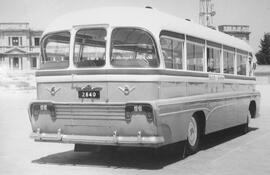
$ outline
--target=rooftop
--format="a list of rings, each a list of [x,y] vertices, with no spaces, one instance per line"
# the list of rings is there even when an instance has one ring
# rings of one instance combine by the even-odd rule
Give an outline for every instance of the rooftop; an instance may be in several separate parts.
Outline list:
[[[44,32],[40,29],[34,29],[30,28],[30,24],[27,22],[7,22],[3,23],[0,23],[0,31],[18,31],[25,30],[23,31],[28,30],[42,32]]]
[[[124,27],[136,27],[143,28],[147,30],[151,31],[154,36],[158,36],[161,30],[169,30],[200,38],[219,43],[222,42],[221,44],[228,45],[240,49],[250,51],[252,50],[248,44],[241,40],[223,33],[200,25],[191,21],[179,18],[169,14],[164,13],[156,9],[145,8],[131,7],[102,7],[104,8],[99,8],[74,12],[64,15],[58,18],[49,25],[44,34],[57,31],[70,30],[75,27],[83,27],[88,26],[99,25],[105,26],[109,25],[113,27],[115,26]]]

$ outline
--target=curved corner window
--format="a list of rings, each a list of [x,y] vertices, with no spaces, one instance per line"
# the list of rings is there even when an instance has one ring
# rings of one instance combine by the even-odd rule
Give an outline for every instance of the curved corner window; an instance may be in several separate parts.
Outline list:
[[[101,28],[93,28],[89,29],[82,29],[77,32],[75,38],[74,60],[74,62],[75,66],[79,68],[88,67],[101,67],[105,65],[106,41],[106,37],[107,33],[105,29]]]
[[[60,69],[67,68],[69,65],[69,55],[70,37],[70,33],[67,31],[63,32],[60,32],[47,35],[42,41],[41,47],[42,51],[42,57],[40,67],[40,69]]]
[[[145,67],[157,67],[159,66],[159,62],[156,49],[153,38],[150,35],[150,34],[145,31],[140,29],[130,28],[117,28],[113,30],[111,40],[111,56],[110,60],[112,65],[116,67],[131,67],[138,68]]]
[[[237,75],[247,75],[246,72],[247,57],[247,55],[245,55],[237,54]]]

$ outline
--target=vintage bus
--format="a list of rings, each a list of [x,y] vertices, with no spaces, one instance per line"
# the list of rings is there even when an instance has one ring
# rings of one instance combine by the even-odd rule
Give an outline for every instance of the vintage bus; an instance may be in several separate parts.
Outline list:
[[[35,141],[67,143],[75,144],[75,150],[80,150],[84,145],[151,147],[156,148],[186,140],[188,152],[193,153],[198,151],[201,138],[204,135],[235,126],[241,125],[243,129],[247,129],[250,118],[258,117],[260,101],[260,94],[255,88],[256,79],[253,75],[253,66],[255,58],[251,47],[245,42],[220,32],[171,15],[166,14],[151,8],[119,7],[104,7],[76,12],[65,15],[55,20],[45,31],[41,40],[41,59],[39,68],[36,72],[37,90],[37,99],[29,105],[29,116],[33,132],[31,136]]]

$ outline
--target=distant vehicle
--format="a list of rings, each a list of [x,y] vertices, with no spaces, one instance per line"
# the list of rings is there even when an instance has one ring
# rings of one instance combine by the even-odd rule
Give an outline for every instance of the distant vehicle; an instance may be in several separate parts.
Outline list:
[[[100,145],[146,147],[156,148],[181,141],[187,140],[187,147],[190,153],[198,152],[200,140],[203,135],[239,125],[246,129],[251,118],[258,117],[260,101],[260,93],[256,91],[253,70],[254,54],[249,45],[243,41],[217,31],[158,11],[150,8],[109,7],[77,12],[66,15],[54,21],[45,31],[41,40],[41,61],[36,75],[37,87],[37,100],[30,103],[29,114],[33,132],[30,136],[37,141],[48,142],[70,143],[75,144],[75,150],[79,150],[85,145]]]

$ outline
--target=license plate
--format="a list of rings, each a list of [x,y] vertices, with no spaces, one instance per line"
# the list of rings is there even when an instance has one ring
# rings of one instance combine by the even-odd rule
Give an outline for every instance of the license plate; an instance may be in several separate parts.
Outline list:
[[[90,98],[99,99],[100,97],[100,91],[78,91],[78,94],[79,98]]]

